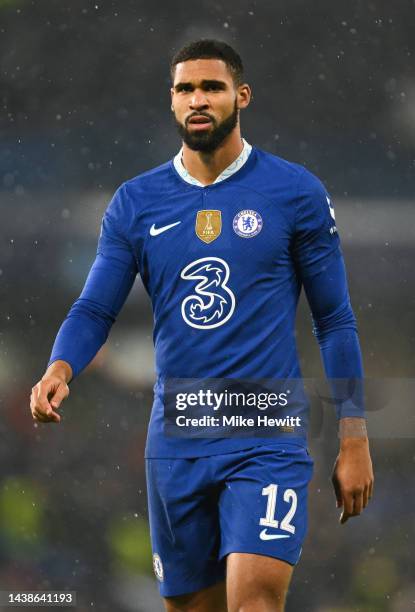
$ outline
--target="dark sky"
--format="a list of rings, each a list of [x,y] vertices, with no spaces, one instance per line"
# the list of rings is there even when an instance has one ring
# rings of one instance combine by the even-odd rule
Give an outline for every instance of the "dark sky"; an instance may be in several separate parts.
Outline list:
[[[193,38],[214,37],[226,40],[241,53],[246,69],[246,78],[255,92],[252,106],[242,115],[243,135],[254,144],[289,159],[305,164],[325,181],[329,189],[339,194],[390,195],[405,197],[413,193],[413,162],[415,155],[415,85],[413,65],[415,9],[414,1],[343,2],[324,0],[312,4],[297,0],[251,2],[235,0],[221,4],[212,1],[146,2],[124,0],[112,2],[0,0],[0,86],[2,105],[1,123],[0,186],[7,190],[18,183],[32,189],[113,187],[114,185],[172,157],[180,144],[170,116],[168,58],[183,44]]]

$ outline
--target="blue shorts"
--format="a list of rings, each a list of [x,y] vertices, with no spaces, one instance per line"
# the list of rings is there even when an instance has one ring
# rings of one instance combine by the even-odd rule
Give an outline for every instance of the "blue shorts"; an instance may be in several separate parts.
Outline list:
[[[274,557],[295,565],[299,559],[307,527],[307,487],[313,473],[313,462],[306,448],[296,444],[284,444],[284,446],[258,446],[240,451],[206,457],[169,459],[165,458],[146,459],[146,467],[150,525],[154,569],[162,596],[175,596],[200,590],[225,579],[226,555],[233,552],[244,552]]]

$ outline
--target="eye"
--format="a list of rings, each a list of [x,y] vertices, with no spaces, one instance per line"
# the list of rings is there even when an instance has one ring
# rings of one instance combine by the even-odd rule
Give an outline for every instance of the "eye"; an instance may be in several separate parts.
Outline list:
[[[177,93],[186,92],[191,92],[192,90],[192,86],[189,84],[185,85],[184,83],[184,85],[180,85],[176,87],[176,89]]]
[[[218,91],[222,89],[221,86],[220,86],[216,84],[211,84],[206,87],[206,90],[211,91]]]

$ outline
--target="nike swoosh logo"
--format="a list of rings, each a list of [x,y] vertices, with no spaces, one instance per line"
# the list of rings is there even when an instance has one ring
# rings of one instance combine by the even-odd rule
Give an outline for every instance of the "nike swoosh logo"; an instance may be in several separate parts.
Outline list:
[[[162,227],[156,228],[154,223],[151,227],[150,230],[150,235],[152,236],[156,236],[172,228],[181,223],[181,221],[179,221]]]
[[[265,540],[279,539],[291,537],[289,535],[277,534],[269,534],[266,529],[263,529],[259,535],[260,539]]]

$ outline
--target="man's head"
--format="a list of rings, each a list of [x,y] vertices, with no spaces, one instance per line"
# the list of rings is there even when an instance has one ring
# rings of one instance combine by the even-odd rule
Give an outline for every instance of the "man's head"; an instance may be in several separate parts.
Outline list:
[[[194,151],[213,152],[233,130],[239,129],[239,110],[249,104],[251,92],[249,86],[243,82],[243,67],[241,59],[234,49],[224,42],[213,40],[201,40],[190,43],[177,52],[171,62],[172,86],[171,90],[172,106],[177,127],[184,142]]]

